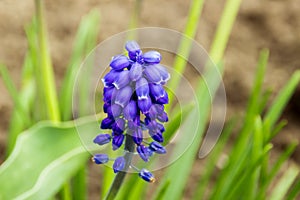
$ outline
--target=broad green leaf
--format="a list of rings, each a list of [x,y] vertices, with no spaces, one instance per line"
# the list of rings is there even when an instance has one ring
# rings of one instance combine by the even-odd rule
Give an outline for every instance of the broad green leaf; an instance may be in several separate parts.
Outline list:
[[[77,121],[77,127],[76,128],[73,121],[63,123],[41,122],[24,132],[18,137],[15,148],[9,157],[0,167],[0,199],[47,199],[53,196],[60,188],[83,164],[89,156],[89,154],[82,145],[76,129],[85,130],[87,134],[95,133],[98,129],[97,122],[91,118],[85,118]]]

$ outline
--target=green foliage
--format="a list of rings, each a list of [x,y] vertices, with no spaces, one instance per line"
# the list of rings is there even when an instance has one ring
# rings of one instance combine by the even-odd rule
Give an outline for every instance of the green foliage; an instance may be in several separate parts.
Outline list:
[[[77,128],[80,128],[90,132],[94,132],[97,131],[97,122],[90,118],[85,118],[77,122],[78,127],[74,126],[74,122],[57,123],[47,122],[41,122],[19,135],[15,148],[12,153],[6,161],[0,168],[0,199],[47,199],[53,196],[59,190],[63,183],[71,177],[79,168],[83,166],[84,162],[90,155],[86,151],[82,145],[77,134]]]

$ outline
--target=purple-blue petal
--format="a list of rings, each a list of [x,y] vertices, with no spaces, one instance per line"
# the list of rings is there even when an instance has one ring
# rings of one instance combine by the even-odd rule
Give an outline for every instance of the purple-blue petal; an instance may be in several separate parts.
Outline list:
[[[108,134],[101,134],[97,135],[93,141],[95,143],[99,145],[103,145],[109,143],[111,139],[111,136]]]
[[[164,154],[166,153],[166,149],[159,143],[155,141],[153,141],[149,146],[150,149],[154,152],[160,154]]]
[[[119,74],[119,72],[114,70],[112,70],[106,74],[103,79],[101,79],[105,87],[110,87],[114,86],[112,84],[118,76]]]
[[[126,41],[125,48],[128,52],[128,53],[137,54],[135,53],[140,53],[141,51],[140,47],[136,41],[128,41],[127,43]]]
[[[111,106],[110,103],[106,102],[103,104],[103,109],[104,113],[107,113],[109,107]]]
[[[111,129],[114,122],[114,119],[112,119],[108,117],[106,118],[105,118],[102,120],[100,128],[103,129]]]
[[[149,111],[146,116],[151,119],[151,120],[156,119],[158,112],[157,114],[157,110],[154,104],[150,107]]]
[[[112,142],[112,144],[113,150],[117,150],[123,143],[124,139],[125,136],[122,134],[118,135],[114,135]]]
[[[141,64],[137,63],[133,63],[131,67],[129,72],[129,76],[132,81],[136,81],[140,79],[142,77],[143,73],[143,68]]]
[[[161,143],[165,140],[164,139],[161,132],[159,131],[155,131],[149,130],[149,133],[153,140],[154,140]]]
[[[117,104],[113,104],[108,111],[109,111],[108,114],[110,116],[113,118],[119,117],[120,116],[122,112],[122,108],[121,106]]]
[[[158,84],[149,84],[150,92],[150,96],[154,99],[155,103],[162,104],[167,104],[169,100],[168,101],[168,96],[162,85]]]
[[[157,114],[157,119],[161,122],[167,122],[168,120],[168,116],[166,112],[164,112],[162,113],[158,115]]]
[[[159,52],[155,51],[149,51],[143,54],[144,63],[145,62],[149,64],[156,64],[160,63],[161,59],[161,56]]]
[[[116,173],[123,170],[125,166],[126,162],[125,158],[122,156],[117,158],[116,158],[114,162],[113,167],[114,173]]]
[[[143,134],[141,128],[137,128],[133,130],[132,135],[133,140],[136,144],[140,145],[142,143],[143,139]]]
[[[138,145],[136,149],[141,158],[146,162],[150,161],[149,160],[149,157],[153,154],[150,152],[152,152],[149,148],[143,145]]]
[[[120,134],[124,132],[125,128],[125,120],[121,118],[117,118],[119,119],[116,119],[114,124],[112,125],[112,129],[115,133]]]
[[[160,84],[162,80],[160,73],[157,69],[158,68],[154,68],[153,65],[148,65],[150,66],[146,66],[144,70],[144,74],[147,79],[149,83],[153,83]]]
[[[139,101],[140,99],[144,99],[148,98],[149,94],[149,88],[148,81],[144,78],[140,78],[136,83],[136,93],[138,97]]]
[[[110,65],[113,69],[118,71],[122,70],[130,65],[130,61],[129,60],[126,56],[122,55],[118,55],[113,57],[111,62]]]
[[[155,179],[152,173],[145,169],[143,169],[139,172],[139,176],[144,180],[151,183],[155,182]]]
[[[152,104],[151,98],[148,96],[147,98],[141,99],[138,100],[138,106],[142,113],[144,114],[148,113]]]
[[[132,88],[129,86],[125,86],[127,87],[122,88],[116,92],[115,103],[116,104],[120,105],[123,108],[127,105],[132,95]]]
[[[97,164],[103,164],[108,162],[109,160],[109,159],[108,155],[104,154],[98,154],[94,155],[94,157],[92,158],[93,162],[95,162]]]
[[[136,101],[132,100],[131,100],[125,107],[123,111],[124,115],[124,118],[127,120],[132,121],[136,118],[137,114],[137,105]]]
[[[123,71],[121,71],[118,76],[117,76],[115,80],[112,84],[118,89],[122,88],[128,85],[130,81],[129,75],[129,71],[127,70]]]
[[[114,87],[104,87],[103,92],[103,101],[106,102],[111,102],[112,100],[113,93],[114,91]]]
[[[161,83],[164,84],[170,79],[170,75],[166,69],[166,68],[161,65],[153,65],[153,68],[157,68],[155,69],[160,73],[161,79],[162,80]]]

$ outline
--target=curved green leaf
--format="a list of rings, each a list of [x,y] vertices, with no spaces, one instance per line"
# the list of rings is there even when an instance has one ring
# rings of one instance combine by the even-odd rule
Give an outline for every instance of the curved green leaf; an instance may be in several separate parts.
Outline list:
[[[47,122],[41,122],[24,132],[18,137],[15,148],[10,156],[0,167],[0,199],[47,199],[54,195],[67,180],[83,165],[90,155],[83,147],[77,133],[77,129],[85,130],[89,134],[97,132],[98,126],[96,121],[90,118],[86,118],[76,122],[77,128],[74,122],[57,123]]]

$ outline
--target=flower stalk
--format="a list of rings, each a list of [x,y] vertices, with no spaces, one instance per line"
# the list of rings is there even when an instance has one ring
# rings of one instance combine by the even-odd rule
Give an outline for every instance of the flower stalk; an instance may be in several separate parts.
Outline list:
[[[125,166],[123,170],[123,171],[118,172],[113,182],[105,199],[108,200],[113,200],[116,196],[119,190],[120,189],[128,170],[131,163],[132,158],[134,150],[134,142],[131,135],[126,135],[125,144],[124,151],[125,149],[125,156],[124,154],[125,162]]]

